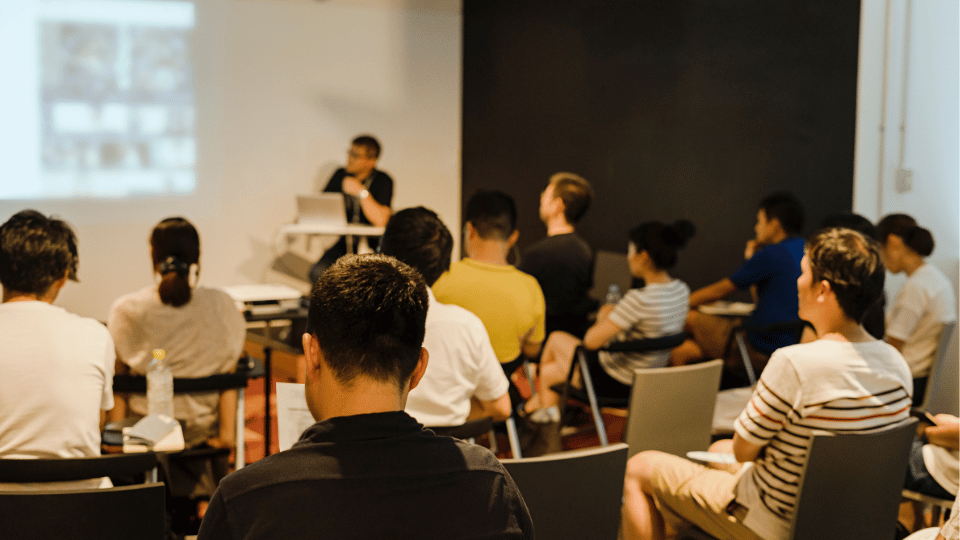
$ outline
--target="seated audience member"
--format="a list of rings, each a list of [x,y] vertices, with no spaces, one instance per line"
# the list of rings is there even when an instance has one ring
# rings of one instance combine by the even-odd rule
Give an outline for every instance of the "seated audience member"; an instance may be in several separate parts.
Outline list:
[[[956,321],[955,298],[950,281],[935,267],[925,263],[924,258],[930,255],[934,248],[934,240],[929,231],[918,226],[914,219],[904,214],[892,214],[883,218],[877,226],[877,238],[881,244],[884,263],[891,273],[906,273],[907,278],[900,290],[887,316],[886,327],[886,341],[901,351],[910,366],[914,381],[914,401],[917,406],[923,401],[927,385],[930,367],[937,354],[941,331],[945,323]]]
[[[112,382],[115,356],[113,343],[106,328],[95,320],[78,316],[52,304],[68,278],[75,279],[78,262],[77,240],[71,228],[62,220],[46,217],[34,210],[24,210],[14,215],[0,227],[0,283],[2,290],[0,309],[0,367],[4,375],[0,384],[0,458],[73,458],[99,456],[103,412],[113,407]],[[104,485],[98,480],[25,486],[15,488],[44,487],[58,489],[94,488]],[[1,489],[15,489],[5,484]]]
[[[432,289],[440,303],[459,305],[477,315],[484,324],[499,362],[508,377],[521,365],[524,357],[535,358],[539,353],[544,336],[545,303],[542,291],[535,278],[518,270],[507,263],[507,256],[515,244],[519,235],[516,225],[516,208],[512,198],[500,191],[479,191],[468,201],[465,212],[465,247],[468,257],[451,265],[450,270],[439,278]]]
[[[905,488],[931,496],[948,500],[956,497],[960,480],[960,418],[947,414],[935,415],[936,425],[927,425],[922,429],[920,438],[914,441],[910,456],[910,461]]]
[[[114,302],[107,325],[116,344],[118,362],[117,371],[146,375],[154,349],[165,349],[165,357],[174,377],[199,378],[234,370],[244,346],[246,325],[233,300],[223,291],[198,285],[200,242],[198,232],[190,222],[180,216],[162,220],[153,230],[150,241],[153,270],[160,279],[159,283],[121,297]],[[185,444],[190,449],[204,444],[220,448],[232,448],[235,444],[236,390],[174,396],[174,417],[183,424]],[[217,476],[226,473],[214,474],[208,461],[193,464],[177,463],[176,468],[185,468],[182,474],[170,469],[167,483],[173,497],[209,498],[216,487]],[[111,415],[112,420],[123,419],[130,412],[137,416],[146,416],[148,403],[145,395],[130,395],[128,401],[118,396],[118,405]]]
[[[668,272],[677,262],[677,253],[694,233],[694,225],[683,219],[671,226],[658,222],[647,222],[629,231],[628,260],[632,276],[645,280],[645,287],[631,290],[617,304],[603,306],[598,313],[597,321],[587,332],[583,341],[566,332],[553,332],[548,338],[541,358],[538,394],[525,404],[522,415],[537,423],[559,423],[558,396],[550,386],[565,381],[577,347],[583,344],[588,349],[597,349],[611,342],[661,337],[682,332],[689,303],[690,288],[682,281],[670,276]],[[669,351],[657,351],[648,353],[600,352],[589,356],[591,380],[598,395],[610,397],[628,397],[633,380],[633,372],[637,369],[666,366],[669,359]],[[547,450],[559,451],[559,437],[547,446]]]
[[[430,364],[418,386],[409,392],[405,411],[426,426],[455,426],[471,420],[489,416],[498,422],[510,416],[509,382],[500,367],[483,324],[476,315],[459,306],[440,304],[428,287],[429,303],[423,347],[430,353]],[[390,218],[380,244],[381,253],[394,257],[419,271],[429,287],[450,267],[453,241],[450,232],[434,212],[423,207],[401,210]]]
[[[227,476],[220,485],[203,520],[199,539],[396,538],[534,538],[529,513],[512,479],[490,450],[452,438],[436,436],[403,411],[409,391],[418,385],[428,367],[428,352],[422,346],[429,300],[426,284],[418,272],[393,258],[380,255],[346,255],[324,272],[312,291],[307,333],[302,336],[307,365],[306,402],[317,423],[307,429],[292,449],[271,455]]]
[[[870,238],[876,238],[876,228],[867,218],[855,213],[847,212],[829,215],[820,222],[818,230],[833,228],[846,228],[855,230]],[[881,295],[877,303],[870,307],[865,314],[862,323],[865,329],[874,337],[878,339],[884,339],[885,331],[884,309],[885,305],[885,295]],[[801,342],[805,343],[817,339],[812,330],[806,326]]]
[[[546,309],[546,336],[559,329],[581,338],[589,325],[588,314],[593,310],[595,303],[588,295],[593,280],[594,256],[588,243],[575,232],[575,225],[586,212],[593,198],[593,191],[589,183],[578,175],[567,172],[559,172],[552,176],[540,199],[539,215],[547,228],[547,237],[533,244],[524,251],[518,269],[535,277],[544,293]]]
[[[819,341],[780,348],[774,352],[747,407],[737,419],[732,447],[738,463],[751,463],[734,473],[707,468],[676,456],[650,451],[639,453],[629,461],[625,483],[623,532],[626,539],[664,538],[664,522],[674,529],[689,522],[718,538],[783,540],[789,537],[789,525],[812,430],[869,432],[884,429],[908,418],[912,383],[907,363],[895,348],[870,336],[858,322],[867,308],[882,294],[885,275],[877,244],[872,240],[850,229],[830,229],[815,236],[808,245],[797,284],[800,317],[814,325]]]
[[[695,310],[698,306],[721,299],[738,289],[753,288],[756,307],[745,323],[752,327],[761,327],[774,323],[790,321],[797,319],[796,279],[800,274],[800,262],[803,252],[803,241],[799,236],[804,221],[803,209],[799,201],[789,193],[778,192],[768,196],[760,202],[755,228],[755,239],[748,241],[744,254],[746,261],[730,276],[693,292],[690,296],[690,311],[688,315],[686,329],[693,337],[671,352],[671,364],[681,365],[707,358],[721,358],[731,330],[739,323],[736,319],[708,315]],[[747,332],[747,344],[755,363],[762,363],[777,348],[794,343],[795,335],[788,331]]]

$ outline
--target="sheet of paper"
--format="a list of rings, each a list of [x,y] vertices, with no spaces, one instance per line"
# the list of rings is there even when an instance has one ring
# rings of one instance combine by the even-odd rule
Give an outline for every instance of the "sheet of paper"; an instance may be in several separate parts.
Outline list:
[[[279,450],[283,451],[289,449],[300,437],[304,430],[311,426],[316,422],[308,409],[305,397],[305,388],[304,384],[276,382],[277,419]]]

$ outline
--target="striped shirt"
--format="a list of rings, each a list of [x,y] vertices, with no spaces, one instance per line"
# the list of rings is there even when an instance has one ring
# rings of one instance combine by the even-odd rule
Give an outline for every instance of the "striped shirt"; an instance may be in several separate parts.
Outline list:
[[[735,423],[736,433],[750,443],[763,446],[760,455],[741,476],[736,489],[736,500],[750,511],[743,523],[763,538],[788,538],[789,522],[795,505],[799,481],[813,429],[837,432],[869,432],[885,428],[908,418],[911,402],[912,380],[909,368],[897,349],[881,341],[860,343],[820,340],[815,342],[778,349],[771,358],[749,403]]]
[[[666,283],[651,283],[640,289],[631,289],[610,313],[609,320],[624,330],[615,337],[613,341],[626,341],[660,337],[682,332],[689,307],[690,288],[682,281],[675,279]],[[658,351],[643,353],[609,353],[601,351],[599,357],[601,365],[609,375],[624,384],[632,385],[633,373],[636,369],[666,366],[669,359],[669,351]]]

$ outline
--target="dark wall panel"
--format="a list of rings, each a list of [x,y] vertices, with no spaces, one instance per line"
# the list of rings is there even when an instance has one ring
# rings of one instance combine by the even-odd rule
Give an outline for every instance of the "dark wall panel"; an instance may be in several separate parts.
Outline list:
[[[808,231],[826,214],[851,208],[860,2],[848,0],[761,1],[757,0],[708,0],[631,2],[603,0],[464,0],[463,147],[463,202],[478,189],[500,189],[514,196],[520,209],[521,249],[546,233],[536,214],[539,195],[551,173],[567,169],[585,176],[596,187],[597,199],[579,229],[596,249],[626,251],[626,230],[643,221],[690,218],[700,230],[683,254],[676,273],[696,288],[729,273],[741,262],[744,242],[751,237],[757,202],[767,193],[781,189],[792,190],[808,207]]]

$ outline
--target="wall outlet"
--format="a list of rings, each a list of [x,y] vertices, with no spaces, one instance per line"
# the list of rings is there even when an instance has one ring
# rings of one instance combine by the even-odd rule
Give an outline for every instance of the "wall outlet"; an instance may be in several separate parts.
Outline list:
[[[911,191],[913,186],[913,171],[909,169],[898,168],[896,172],[895,187],[896,192],[901,193],[905,193]]]

